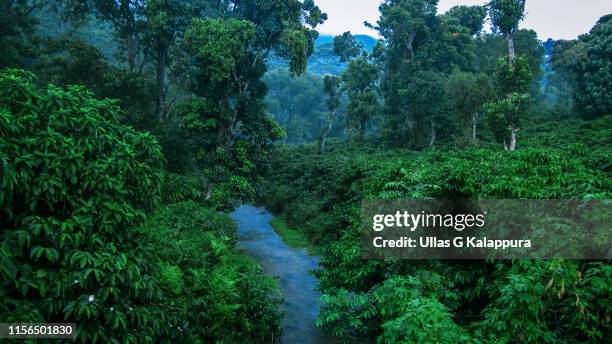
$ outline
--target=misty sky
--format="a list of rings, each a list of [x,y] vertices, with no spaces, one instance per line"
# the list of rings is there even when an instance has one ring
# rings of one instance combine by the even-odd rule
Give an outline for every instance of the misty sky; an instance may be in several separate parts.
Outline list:
[[[575,39],[578,35],[588,32],[600,17],[606,14],[612,13],[612,0],[527,0],[526,11],[526,19],[522,22],[521,27],[535,30],[542,41],[548,38],[559,39]],[[377,36],[376,32],[365,28],[362,23],[366,20],[375,24],[379,16],[378,7],[381,1],[377,0],[315,0],[315,2],[328,16],[327,22],[317,28],[321,33],[334,34],[350,31],[355,34],[366,34]],[[456,5],[481,5],[487,2],[486,0],[439,0],[438,12],[442,13]]]

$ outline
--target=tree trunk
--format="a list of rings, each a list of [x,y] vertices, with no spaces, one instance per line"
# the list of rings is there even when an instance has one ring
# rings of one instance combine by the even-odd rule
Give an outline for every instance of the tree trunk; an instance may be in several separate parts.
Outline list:
[[[512,64],[515,58],[515,50],[514,45],[513,36],[511,33],[507,35],[506,36],[508,47],[508,54],[509,62]]]
[[[511,151],[515,151],[516,149],[517,138],[516,134],[518,130],[519,129],[515,129],[512,125],[510,126],[511,134],[509,149]]]
[[[366,120],[365,118],[361,118],[360,123],[360,134],[359,132],[360,138],[360,142],[363,143],[365,142],[365,134]]]
[[[318,142],[318,152],[321,156],[324,152],[325,140],[327,138],[324,136],[320,136]]]
[[[319,153],[322,154],[323,154],[324,151],[325,141],[328,135],[331,131],[334,121],[335,117],[335,113],[331,118],[329,124],[326,129],[322,134],[319,139]]]
[[[433,121],[431,121],[431,136],[429,146],[430,148],[433,147],[434,144],[436,139],[436,132],[435,127]]]
[[[415,34],[414,32],[410,34],[407,44],[407,47],[410,54],[410,59],[411,61],[414,60],[414,50],[413,46],[414,44],[414,40],[416,36],[416,32]]]
[[[166,96],[166,54],[165,49],[159,48],[157,52],[156,80],[157,96],[156,112],[160,121],[164,121],[165,110],[166,106],[165,102]]]
[[[207,191],[206,193],[205,200],[207,201],[211,198],[214,186],[214,185],[210,180],[209,183],[207,187]]]
[[[223,151],[226,147],[228,140],[226,136],[227,132],[227,124],[219,118],[218,120],[216,138],[215,157],[214,164],[213,168],[214,174],[213,180],[207,181],[209,182],[205,199],[209,200],[214,190],[214,186],[217,180],[214,180],[221,177],[222,167],[220,162]]]
[[[475,141],[477,140],[476,132],[477,126],[477,113],[474,113],[472,116],[472,140]]]
[[[127,39],[127,56],[128,70],[133,73],[136,69],[136,38],[134,37],[134,33],[129,33]]]
[[[284,142],[287,143],[294,143],[292,142],[294,139],[292,135],[292,126],[291,124],[295,115],[295,111],[291,111],[288,116],[286,123],[286,137]]]

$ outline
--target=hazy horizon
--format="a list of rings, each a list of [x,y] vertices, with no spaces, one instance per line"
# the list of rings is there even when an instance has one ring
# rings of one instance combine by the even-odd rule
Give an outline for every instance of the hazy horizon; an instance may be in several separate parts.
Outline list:
[[[599,18],[612,12],[612,0],[585,0],[580,2],[573,0],[558,0],[554,2],[546,0],[527,0],[526,9],[526,18],[521,24],[521,28],[532,29],[537,32],[538,36],[541,40],[551,39],[576,39],[580,34],[587,33],[593,27]],[[315,2],[322,10],[328,14],[328,20],[316,29],[322,34],[336,35],[349,30],[354,34],[365,34],[378,38],[377,31],[366,28],[363,24],[364,20],[375,24],[379,16],[378,6],[382,2],[378,0],[315,0]],[[489,1],[481,0],[440,0],[437,11],[442,14],[452,7],[458,5],[482,5]],[[486,24],[486,29],[490,25]]]

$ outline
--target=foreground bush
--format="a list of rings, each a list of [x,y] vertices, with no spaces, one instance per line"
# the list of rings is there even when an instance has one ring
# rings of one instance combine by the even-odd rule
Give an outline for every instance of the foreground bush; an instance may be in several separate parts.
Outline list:
[[[135,229],[145,218],[145,211],[153,209],[158,202],[162,156],[156,140],[147,133],[140,133],[118,123],[119,110],[111,100],[95,100],[91,93],[80,87],[64,89],[51,86],[40,88],[34,85],[33,75],[22,71],[7,70],[0,72],[0,221],[0,319],[4,322],[78,322],[78,338],[83,342],[110,342],[112,338],[124,342],[143,342],[157,336],[165,326],[161,310],[150,305],[159,303],[162,296],[153,279],[145,253],[139,246],[143,237]]]
[[[144,228],[151,237],[159,259],[157,278],[168,299],[167,310],[181,321],[173,326],[179,330],[175,334],[175,340],[187,343],[270,343],[279,338],[282,315],[278,310],[279,298],[274,280],[264,275],[262,269],[250,259],[236,252],[233,248],[237,239],[235,223],[227,216],[205,208],[191,200],[162,207],[147,222]]]
[[[0,322],[76,322],[78,341],[84,343],[270,343],[279,337],[281,315],[278,310],[275,285],[256,264],[235,251],[236,229],[229,217],[202,208],[192,200],[202,198],[201,184],[192,178],[168,174],[162,179],[162,155],[155,139],[147,133],[140,133],[118,123],[120,112],[111,100],[95,100],[91,93],[82,88],[36,87],[32,74],[15,70],[3,70],[0,76]],[[158,208],[162,193],[166,202],[184,202]],[[146,213],[153,213],[146,222]]]

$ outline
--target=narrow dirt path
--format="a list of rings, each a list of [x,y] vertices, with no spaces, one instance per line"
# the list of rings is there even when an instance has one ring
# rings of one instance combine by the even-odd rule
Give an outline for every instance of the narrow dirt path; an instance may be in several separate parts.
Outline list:
[[[247,205],[237,209],[230,215],[238,225],[238,247],[243,249],[262,266],[267,274],[277,278],[284,298],[284,308],[286,315],[283,335],[280,343],[289,344],[311,344],[333,343],[333,341],[322,334],[320,330],[315,327],[315,323],[319,310],[319,300],[320,294],[316,290],[316,278],[308,272],[317,268],[319,263],[319,258],[315,256],[309,256],[304,250],[290,248],[282,240],[269,223],[273,216],[262,208]]]

